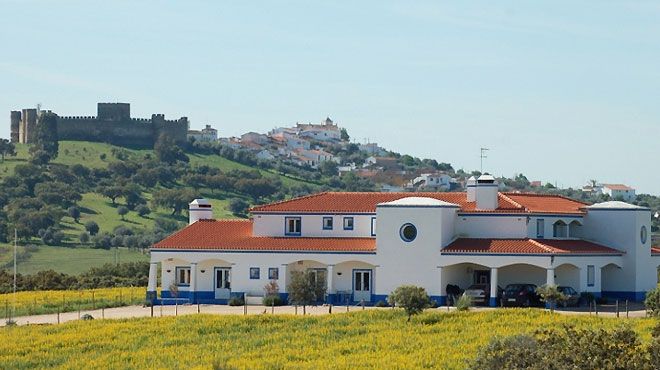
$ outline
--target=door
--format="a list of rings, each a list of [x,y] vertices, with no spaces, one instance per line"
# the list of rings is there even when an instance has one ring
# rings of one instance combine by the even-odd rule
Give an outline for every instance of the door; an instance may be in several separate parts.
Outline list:
[[[230,299],[230,283],[231,279],[230,274],[230,268],[215,268],[215,299]]]
[[[489,284],[490,282],[490,271],[488,270],[475,270],[474,272],[474,276],[473,283],[476,284]]]
[[[327,275],[327,270],[325,269],[308,269],[308,272],[312,275],[313,279],[314,286],[319,287],[327,287],[326,277]],[[326,299],[325,298],[324,296],[317,296],[316,299],[317,302],[322,302]]]
[[[372,276],[372,270],[353,270],[353,300],[357,302],[363,301],[367,302],[371,302]]]

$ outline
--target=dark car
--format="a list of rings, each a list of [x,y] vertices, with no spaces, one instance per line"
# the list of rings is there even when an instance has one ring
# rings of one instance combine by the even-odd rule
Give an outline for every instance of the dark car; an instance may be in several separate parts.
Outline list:
[[[567,298],[560,304],[564,307],[575,306],[577,306],[580,298],[580,294],[571,287],[565,286],[558,286],[558,290]]]
[[[501,300],[503,306],[523,307],[538,306],[541,304],[540,296],[536,292],[537,285],[532,284],[510,284],[505,287]]]
[[[490,296],[490,284],[473,284],[465,290],[464,294],[470,296],[475,304],[481,304],[488,305]],[[497,299],[501,296],[502,292],[502,288],[498,286],[497,291]]]

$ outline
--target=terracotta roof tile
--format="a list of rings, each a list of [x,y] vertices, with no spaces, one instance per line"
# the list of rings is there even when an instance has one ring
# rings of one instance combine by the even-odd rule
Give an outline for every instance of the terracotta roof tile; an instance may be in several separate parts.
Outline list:
[[[624,253],[621,251],[583,240],[563,240],[541,239],[481,239],[461,238],[456,240],[442,250],[442,253],[460,253],[507,254],[541,254],[554,255],[577,254],[606,254],[619,255]]]
[[[629,190],[634,190],[634,189],[626,185],[622,184],[603,184],[603,187],[613,190],[624,190],[622,191]]]
[[[466,192],[324,192],[265,205],[253,207],[250,211],[257,213],[264,212],[327,213],[375,213],[377,204],[392,201],[406,197],[428,197],[456,204],[461,207],[461,212],[483,212],[487,213],[518,212],[539,212],[577,214],[583,214],[582,208],[586,204],[559,196],[510,193],[498,193],[498,210],[490,211],[476,210],[476,202],[467,202]]]
[[[217,250],[240,251],[280,251],[345,252],[374,253],[376,248],[375,238],[325,238],[295,237],[264,237],[252,236],[252,220],[200,220],[154,245],[152,249],[157,250]]]

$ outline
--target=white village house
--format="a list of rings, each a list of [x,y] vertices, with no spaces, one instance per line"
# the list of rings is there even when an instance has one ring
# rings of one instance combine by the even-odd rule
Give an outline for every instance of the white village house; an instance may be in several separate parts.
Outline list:
[[[464,288],[476,282],[490,283],[491,305],[495,305],[496,287],[513,283],[554,284],[570,286],[580,292],[590,292],[595,295],[639,300],[658,283],[660,249],[651,247],[650,229],[651,218],[650,209],[615,201],[589,205],[559,196],[518,193],[499,193],[494,177],[486,175],[468,181],[467,192],[419,193],[322,193],[252,208],[250,220],[213,220],[211,204],[201,198],[190,203],[190,225],[152,246],[148,291],[149,297],[155,297],[160,265],[161,299],[165,302],[173,296],[169,286],[177,285],[178,298],[201,303],[225,303],[232,296],[260,296],[269,280],[277,281],[282,298],[287,299],[287,283],[293,271],[313,271],[327,283],[327,302],[337,303],[384,300],[398,285],[412,284],[424,287],[433,299],[443,305],[446,300],[446,285],[451,284]]]

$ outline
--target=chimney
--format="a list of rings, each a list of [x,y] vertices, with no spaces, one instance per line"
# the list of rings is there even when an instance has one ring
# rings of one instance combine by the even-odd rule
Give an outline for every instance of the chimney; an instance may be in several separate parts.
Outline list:
[[[213,215],[212,206],[208,200],[204,199],[194,199],[189,205],[189,225],[190,225],[198,221],[198,220],[213,219]]]
[[[493,176],[486,174],[479,177],[476,181],[475,195],[476,201],[476,209],[481,210],[495,210],[498,206],[498,185]]]
[[[475,202],[476,198],[475,196],[476,190],[476,178],[472,175],[467,181],[466,185],[467,193],[467,202]]]

